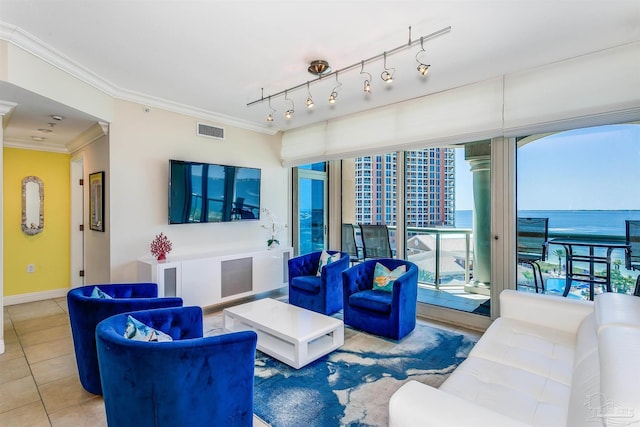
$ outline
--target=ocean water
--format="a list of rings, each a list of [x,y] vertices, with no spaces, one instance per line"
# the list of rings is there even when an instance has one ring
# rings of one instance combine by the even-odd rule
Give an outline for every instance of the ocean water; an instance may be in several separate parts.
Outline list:
[[[625,236],[625,220],[640,220],[640,210],[536,210],[532,211],[518,211],[518,217],[549,217],[549,233],[565,233],[616,236]],[[472,211],[468,210],[456,211],[456,227],[463,228],[472,228]]]

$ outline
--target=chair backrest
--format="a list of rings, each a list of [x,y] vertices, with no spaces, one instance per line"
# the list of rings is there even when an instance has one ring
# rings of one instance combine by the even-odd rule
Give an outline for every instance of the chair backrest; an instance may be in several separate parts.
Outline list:
[[[203,337],[202,310],[199,306],[137,311],[115,315],[99,323],[96,329],[96,336],[106,416],[109,427],[142,426],[232,426],[251,427],[253,419],[254,370],[257,336],[254,331],[243,331]],[[174,339],[170,342],[149,342],[129,340],[123,336],[128,315],[153,328],[168,334]]]
[[[370,225],[360,224],[363,247],[364,258],[392,258],[393,256],[391,248],[388,229],[386,225]]]
[[[348,253],[352,260],[360,260],[362,257],[362,248],[357,244],[355,226],[354,224],[346,224],[342,223],[342,251]]]
[[[630,247],[626,257],[626,268],[629,269],[633,268],[640,269],[640,220],[625,220],[626,236],[626,242]]]
[[[102,395],[95,340],[95,333],[96,325],[101,321],[116,314],[132,311],[168,307],[177,307],[183,305],[182,298],[176,297],[158,298],[157,283],[121,283],[119,284],[107,284],[89,285],[72,289],[67,294],[67,302],[74,347],[80,382],[85,389],[94,394]],[[110,299],[91,298],[91,294],[96,285],[101,290],[114,298]]]
[[[539,257],[540,260],[544,260],[546,256],[548,236],[548,218],[518,218],[517,223],[517,240],[518,256],[532,258]]]

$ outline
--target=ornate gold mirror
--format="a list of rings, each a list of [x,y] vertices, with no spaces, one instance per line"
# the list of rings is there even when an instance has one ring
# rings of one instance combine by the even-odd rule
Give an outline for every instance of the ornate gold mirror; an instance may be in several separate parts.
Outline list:
[[[27,176],[22,181],[22,228],[23,232],[29,235],[34,235],[43,231],[44,227],[44,188],[42,180],[35,176]]]

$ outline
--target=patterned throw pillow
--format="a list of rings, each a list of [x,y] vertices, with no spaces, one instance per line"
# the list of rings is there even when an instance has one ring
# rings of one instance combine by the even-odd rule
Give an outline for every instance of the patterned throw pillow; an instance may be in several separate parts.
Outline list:
[[[320,257],[319,264],[316,276],[320,277],[321,275],[322,269],[327,265],[340,259],[341,255],[338,251],[336,254],[330,255],[327,251],[323,250]]]
[[[112,299],[113,297],[103,291],[96,286],[95,286],[92,291],[91,295],[90,296],[91,298],[108,299]]]
[[[391,271],[386,267],[380,263],[376,263],[374,271],[373,289],[382,291],[391,292],[393,291],[393,284],[395,281],[397,279],[406,272],[406,266],[402,265]]]
[[[173,341],[172,337],[163,332],[152,328],[146,325],[129,315],[127,318],[127,322],[124,337],[133,340],[149,342],[160,342]]]

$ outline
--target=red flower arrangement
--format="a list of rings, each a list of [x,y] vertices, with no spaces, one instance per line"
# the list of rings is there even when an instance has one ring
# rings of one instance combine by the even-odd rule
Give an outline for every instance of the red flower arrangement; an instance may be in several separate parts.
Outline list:
[[[151,242],[150,246],[151,254],[157,258],[157,260],[166,260],[166,254],[172,250],[172,244],[162,232],[158,235],[156,235],[155,239]]]

